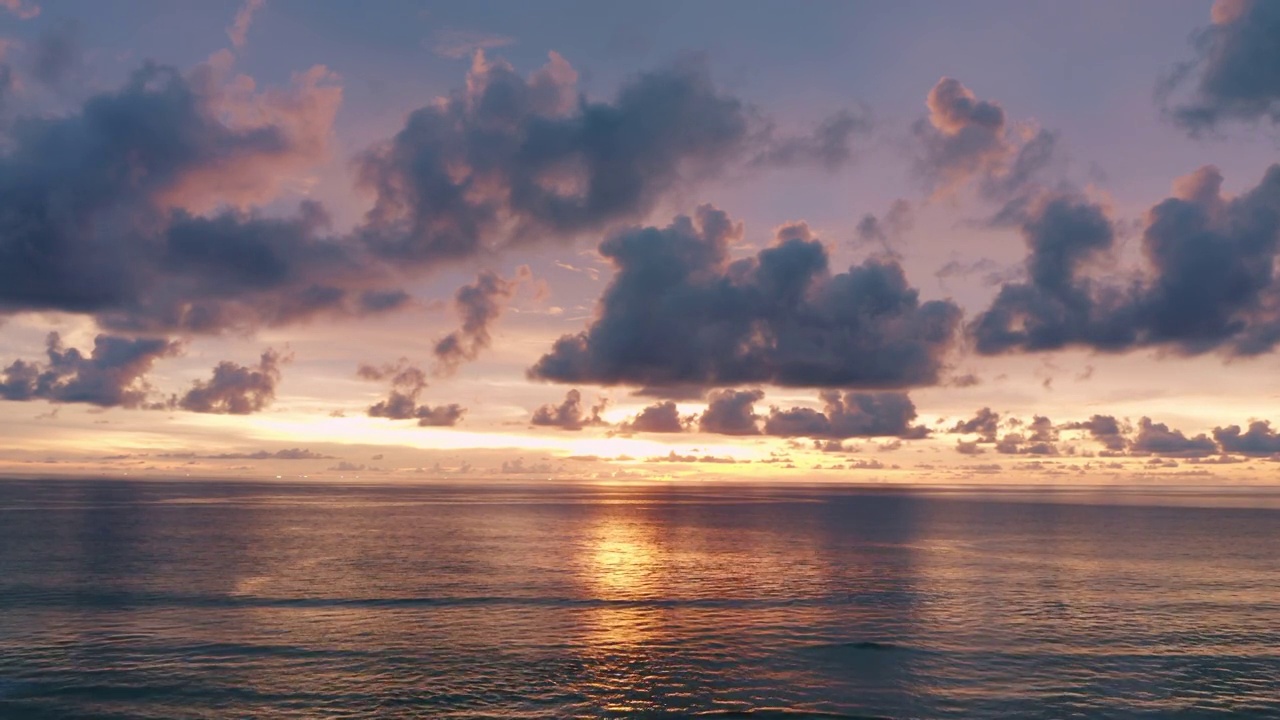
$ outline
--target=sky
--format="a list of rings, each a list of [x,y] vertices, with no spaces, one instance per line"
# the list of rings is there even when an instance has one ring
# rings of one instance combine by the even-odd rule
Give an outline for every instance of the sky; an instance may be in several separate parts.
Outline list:
[[[159,477],[652,481],[713,479],[879,483],[1075,483],[1244,484],[1272,482],[1280,469],[1280,276],[1280,144],[1280,3],[1252,0],[703,3],[181,1],[0,0],[0,474]]]

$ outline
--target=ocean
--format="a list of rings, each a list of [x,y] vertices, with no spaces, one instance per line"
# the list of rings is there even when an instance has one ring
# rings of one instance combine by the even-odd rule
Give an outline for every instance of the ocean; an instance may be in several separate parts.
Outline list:
[[[0,480],[0,718],[577,718],[780,717],[793,718],[1280,718],[1280,489],[926,489],[707,483],[623,486],[490,483],[353,484],[229,481]]]

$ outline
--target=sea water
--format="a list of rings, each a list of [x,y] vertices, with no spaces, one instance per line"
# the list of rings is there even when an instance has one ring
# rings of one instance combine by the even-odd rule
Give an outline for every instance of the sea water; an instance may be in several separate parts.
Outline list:
[[[715,483],[632,486],[491,483],[388,485],[226,481],[0,480],[0,718],[532,718],[621,717],[1150,718],[1280,717],[1280,492],[1255,489],[887,489]]]

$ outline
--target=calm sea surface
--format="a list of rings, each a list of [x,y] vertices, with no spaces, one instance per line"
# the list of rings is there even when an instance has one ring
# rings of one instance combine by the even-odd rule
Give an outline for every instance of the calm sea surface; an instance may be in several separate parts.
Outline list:
[[[567,718],[571,717],[1280,718],[1280,491],[902,491],[710,485],[648,487],[274,484],[0,480],[0,718]]]

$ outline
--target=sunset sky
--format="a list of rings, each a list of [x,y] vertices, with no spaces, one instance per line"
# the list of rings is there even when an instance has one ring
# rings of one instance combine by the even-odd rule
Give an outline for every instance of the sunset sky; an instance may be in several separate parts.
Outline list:
[[[1280,3],[1244,0],[802,3],[618,3],[197,1],[0,0],[0,473],[343,478],[751,479],[862,482],[1128,482],[1266,483],[1280,472],[1280,276]]]

